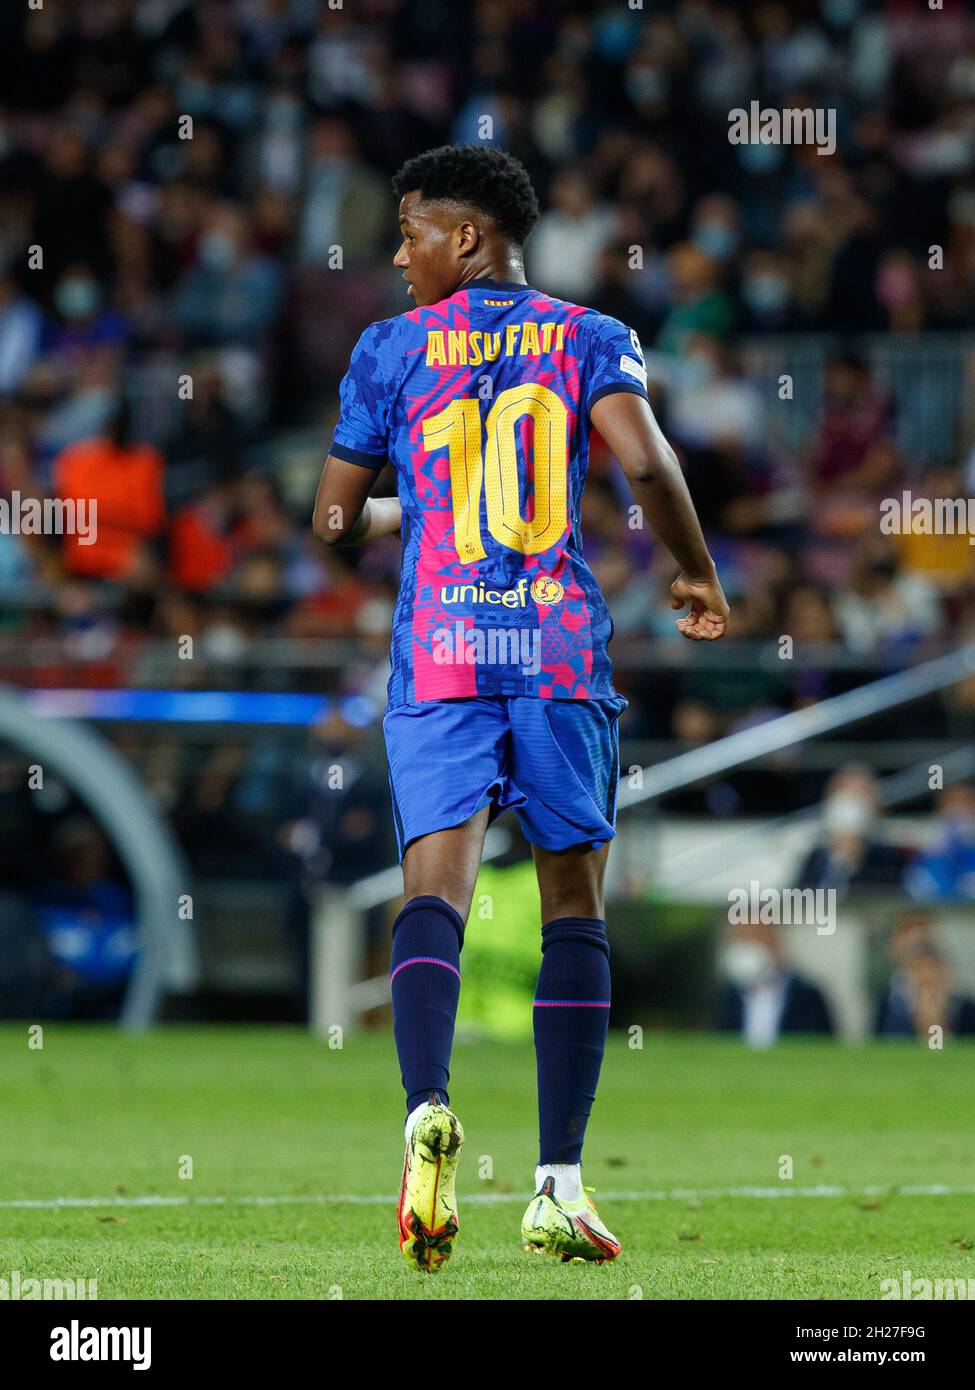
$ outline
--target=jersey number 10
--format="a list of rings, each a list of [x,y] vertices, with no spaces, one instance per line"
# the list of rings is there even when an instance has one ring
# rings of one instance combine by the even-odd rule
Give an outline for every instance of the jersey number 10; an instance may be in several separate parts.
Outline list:
[[[485,420],[486,446],[482,449],[480,406],[478,399],[456,399],[443,411],[422,423],[426,451],[448,448],[456,550],[461,561],[469,563],[485,558],[480,519],[480,499],[483,488],[489,532],[497,542],[524,555],[547,551],[563,536],[567,523],[568,413],[564,402],[550,389],[537,383],[508,388],[499,394]],[[530,521],[521,516],[516,425],[527,414],[534,427],[534,509]]]

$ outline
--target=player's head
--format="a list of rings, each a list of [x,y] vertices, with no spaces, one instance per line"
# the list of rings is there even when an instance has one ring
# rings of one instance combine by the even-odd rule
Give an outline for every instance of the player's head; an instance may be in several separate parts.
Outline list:
[[[436,303],[475,275],[522,267],[522,249],[539,217],[539,206],[527,172],[519,161],[496,147],[467,145],[437,147],[406,162],[394,176],[393,188],[400,198],[400,223],[403,240],[393,262],[404,274],[415,302],[421,306]]]

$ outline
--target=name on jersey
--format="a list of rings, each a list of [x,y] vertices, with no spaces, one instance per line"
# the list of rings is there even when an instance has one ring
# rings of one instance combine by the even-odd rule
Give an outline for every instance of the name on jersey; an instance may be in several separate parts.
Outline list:
[[[478,330],[430,330],[427,335],[426,364],[432,366],[478,365],[505,357],[539,357],[550,352],[563,350],[566,324],[554,321],[541,323],[532,322],[509,324],[503,331],[493,332]]]

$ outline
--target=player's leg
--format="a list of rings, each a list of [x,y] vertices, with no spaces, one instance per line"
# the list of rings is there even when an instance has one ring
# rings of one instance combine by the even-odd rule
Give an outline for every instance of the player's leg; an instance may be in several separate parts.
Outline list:
[[[465,925],[475,886],[489,813],[486,806],[463,824],[423,836],[410,844],[403,859],[404,905],[394,923],[390,971],[395,1039],[409,1116],[435,1094],[447,1105],[450,1056],[460,987],[460,959]]]
[[[536,1189],[547,1175],[555,1176],[558,1197],[577,1201],[583,1197],[581,1177],[582,1149],[602,1063],[607,1033],[610,1004],[609,950],[603,904],[603,885],[608,845],[595,850],[582,846],[556,852],[533,846],[542,913],[542,959],[536,987],[533,1016],[538,1088],[539,1136],[539,1168]]]
[[[533,844],[533,850],[543,924],[560,918],[577,916],[600,919],[604,918],[604,883],[609,843],[594,850],[588,842],[558,851],[552,851]]]
[[[401,1251],[413,1268],[435,1272],[449,1259],[459,1226],[455,1192],[456,1171],[464,1138],[462,1125],[448,1104],[447,1084],[460,984],[460,958],[465,924],[474,889],[489,812],[486,806],[463,824],[423,836],[409,845],[403,860],[405,903],[392,928],[391,981],[395,1040],[407,1102],[406,1151],[397,1214]]]
[[[540,1150],[536,1189],[549,1174],[555,1177],[557,1196],[571,1200],[582,1199],[581,1164],[583,1143],[599,1077],[606,1040],[610,1001],[609,949],[603,906],[603,884],[608,846],[595,850],[586,845],[555,852],[533,846],[541,900],[542,930],[542,957],[533,1012],[537,1072]]]
[[[401,1251],[414,1269],[435,1271],[450,1257],[458,1225],[453,1183],[463,1140],[461,1124],[447,1103],[450,1059],[460,984],[460,960],[465,924],[475,886],[491,802],[500,790],[506,726],[500,702],[478,698],[397,706],[388,711],[384,720],[395,824],[404,873],[404,905],[393,926],[391,982],[395,1040],[407,1102],[406,1153],[397,1215]]]
[[[582,1183],[582,1148],[598,1082],[606,1041],[610,1003],[609,952],[603,902],[603,882],[609,845],[594,849],[585,844],[556,852],[533,846],[542,907],[542,955],[533,1012],[538,1092],[540,1158],[535,1177],[535,1196],[523,1223],[522,1234],[526,1248],[568,1259],[607,1260],[621,1253],[619,1241],[603,1224]]]
[[[412,842],[403,857],[404,905],[408,905],[411,899],[422,896],[437,896],[452,906],[465,922],[469,912],[477,877],[489,815],[489,807],[485,806],[462,824],[428,834]]]
[[[540,1146],[534,1198],[523,1220],[522,1234],[525,1247],[565,1258],[612,1259],[620,1252],[619,1242],[602,1224],[582,1185],[582,1148],[605,1049],[610,1005],[609,947],[604,913],[603,886],[609,843],[614,833],[618,757],[616,722],[624,701],[552,701],[518,709],[514,734],[514,779],[528,800],[518,813],[533,847],[541,901],[542,955],[533,1012],[538,1088]]]

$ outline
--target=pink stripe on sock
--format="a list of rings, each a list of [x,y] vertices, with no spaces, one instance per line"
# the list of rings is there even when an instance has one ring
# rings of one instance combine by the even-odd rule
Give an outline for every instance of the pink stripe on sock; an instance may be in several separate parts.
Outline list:
[[[438,958],[430,957],[417,957],[408,959],[400,963],[392,973],[390,977],[390,985],[401,970],[409,966],[422,963],[439,965],[449,970],[456,975],[459,980],[461,977],[459,971],[449,963]]]
[[[611,1001],[592,1001],[544,1000],[534,1000],[534,1007],[578,1007],[611,1008]]]

